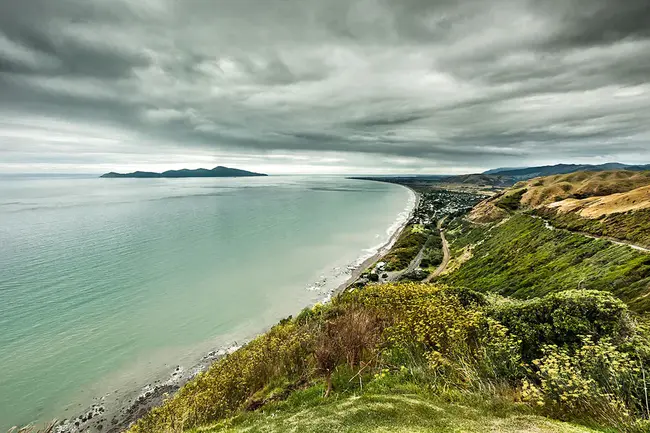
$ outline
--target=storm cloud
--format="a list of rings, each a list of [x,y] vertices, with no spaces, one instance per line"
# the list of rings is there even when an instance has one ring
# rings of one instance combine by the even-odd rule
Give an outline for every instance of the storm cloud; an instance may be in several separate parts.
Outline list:
[[[0,170],[95,168],[153,165],[230,163],[242,167],[293,168],[366,172],[379,171],[450,172],[502,166],[560,162],[650,162],[650,0],[500,0],[496,1],[390,0],[3,0],[0,4]]]

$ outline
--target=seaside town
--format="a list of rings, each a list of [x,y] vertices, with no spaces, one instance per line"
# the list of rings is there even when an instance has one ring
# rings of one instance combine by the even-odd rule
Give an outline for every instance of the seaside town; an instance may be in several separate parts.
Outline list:
[[[448,246],[444,234],[444,222],[467,213],[473,206],[488,197],[482,194],[447,190],[434,185],[420,183],[416,186],[405,182],[396,182],[413,189],[418,196],[418,204],[406,226],[387,254],[379,261],[362,273],[353,286],[362,287],[372,282],[409,281],[428,281],[444,272],[449,258]]]

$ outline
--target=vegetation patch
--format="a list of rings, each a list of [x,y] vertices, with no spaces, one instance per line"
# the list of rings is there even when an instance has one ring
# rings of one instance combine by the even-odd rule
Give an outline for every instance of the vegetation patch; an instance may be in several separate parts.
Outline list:
[[[580,216],[573,212],[559,212],[555,209],[543,207],[535,210],[534,214],[550,221],[552,225],[558,228],[565,229],[572,231],[588,233],[597,236],[604,236],[626,241],[650,248],[650,208],[626,212],[614,213],[597,218],[585,218]]]
[[[441,264],[443,260],[442,241],[439,231],[435,228],[431,233],[424,246],[424,252],[420,266],[422,269],[431,268],[435,268]]]
[[[642,391],[645,383],[640,370],[650,361],[650,349],[630,317],[626,306],[608,293],[581,290],[524,302],[511,302],[465,289],[413,283],[373,285],[338,296],[328,305],[306,309],[294,319],[285,320],[238,351],[215,363],[159,408],[149,413],[130,430],[135,433],[178,432],[207,425],[212,431],[408,431],[416,425],[427,431],[457,431],[457,425],[467,426],[467,431],[484,431],[485,423],[515,430],[517,426],[547,426],[549,431],[588,431],[534,417],[533,413],[639,432],[648,427]],[[576,385],[602,396],[596,406],[574,396]],[[562,379],[579,373],[583,384]],[[561,403],[568,397],[574,398],[570,407]],[[599,368],[612,360],[612,368]],[[330,416],[331,427],[323,427]],[[393,424],[393,430],[382,429]]]
[[[603,240],[598,240],[561,230],[548,230],[542,221],[523,214],[517,214],[501,224],[490,226],[478,226],[465,222],[455,222],[449,236],[455,254],[464,246],[473,245],[472,256],[456,271],[441,278],[447,284],[467,287],[484,292],[491,292],[523,299],[542,296],[550,293],[579,288],[610,291],[624,301],[635,311],[646,312],[650,310],[650,297],[646,296],[650,282],[650,255]]]
[[[523,195],[527,192],[527,188],[521,188],[507,193],[494,202],[496,206],[507,211],[514,211],[518,210],[521,206],[521,200]]]
[[[428,232],[420,225],[409,225],[404,230],[389,253],[383,258],[386,263],[385,269],[388,271],[398,271],[406,268],[421,250],[428,238]]]

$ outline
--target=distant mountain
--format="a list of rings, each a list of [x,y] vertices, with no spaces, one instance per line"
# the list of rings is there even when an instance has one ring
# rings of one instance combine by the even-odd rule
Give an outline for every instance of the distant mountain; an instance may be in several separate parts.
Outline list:
[[[512,176],[506,176],[499,174],[484,174],[470,174],[453,176],[447,177],[441,180],[442,182],[456,184],[468,184],[486,186],[500,187],[511,186],[518,181]]]
[[[480,174],[491,175],[498,174],[505,171],[507,171],[518,170],[526,167],[503,167],[499,168],[488,170]]]
[[[511,177],[517,180],[525,180],[541,176],[547,176],[559,174],[567,174],[579,171],[590,171],[623,170],[639,171],[650,170],[650,164],[646,165],[629,165],[618,163],[606,163],[601,165],[579,164],[562,164],[511,169],[509,168],[500,168],[486,171],[482,174],[491,175],[497,174],[500,176]]]
[[[194,178],[198,177],[203,178],[228,177],[248,177],[267,176],[267,174],[258,173],[237,169],[220,166],[218,166],[210,170],[201,168],[193,170],[189,169],[173,170],[166,171],[162,173],[138,171],[124,174],[113,172],[107,173],[101,176],[101,178]]]

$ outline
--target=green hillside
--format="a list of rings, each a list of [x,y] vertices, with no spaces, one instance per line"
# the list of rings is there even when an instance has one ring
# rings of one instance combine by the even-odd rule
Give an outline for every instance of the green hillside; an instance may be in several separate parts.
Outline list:
[[[218,431],[479,431],[490,425],[497,431],[589,431],[541,418],[545,416],[612,431],[642,432],[648,428],[643,397],[645,380],[640,366],[650,363],[650,347],[643,330],[633,321],[626,305],[605,291],[571,290],[528,301],[515,301],[463,289],[416,283],[374,284],[337,296],[330,304],[317,306],[277,325],[273,329],[212,366],[162,406],[149,413],[130,430],[134,433],[180,432],[192,429]]]
[[[518,214],[496,226],[473,225],[461,219],[456,220],[447,231],[454,255],[459,258],[465,251],[469,257],[458,270],[446,276],[441,280],[449,284],[462,286],[485,292],[492,292],[524,299],[569,289],[583,288],[609,291],[628,303],[633,310],[647,313],[650,309],[650,297],[646,296],[650,291],[650,254],[643,253],[626,246],[619,245],[562,230],[550,230],[543,221],[524,214]]]

